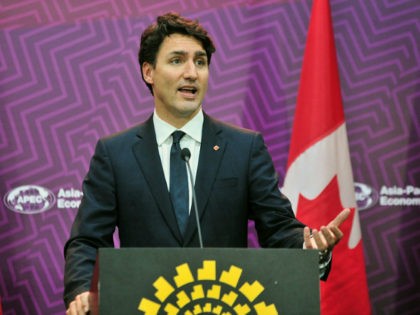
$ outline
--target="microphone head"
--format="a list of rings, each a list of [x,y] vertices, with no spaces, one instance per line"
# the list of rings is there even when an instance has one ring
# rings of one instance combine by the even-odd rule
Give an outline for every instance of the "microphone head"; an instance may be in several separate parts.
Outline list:
[[[188,162],[191,156],[191,153],[189,149],[187,148],[183,148],[181,151],[181,157],[184,161]]]

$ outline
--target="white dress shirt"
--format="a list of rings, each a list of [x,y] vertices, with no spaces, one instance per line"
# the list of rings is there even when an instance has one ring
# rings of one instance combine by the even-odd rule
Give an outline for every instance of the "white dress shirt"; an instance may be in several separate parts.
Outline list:
[[[190,161],[189,160],[193,176],[193,181],[195,182],[201,144],[202,133],[204,117],[202,110],[200,110],[196,116],[180,129],[178,129],[164,121],[157,115],[156,111],[154,111],[153,120],[158,148],[159,153],[167,185],[169,192],[170,182],[170,154],[172,143],[172,133],[177,130],[181,130],[185,133],[180,142],[180,147],[189,149],[191,153]],[[188,178],[189,184],[189,209],[191,209],[192,201],[192,184]]]

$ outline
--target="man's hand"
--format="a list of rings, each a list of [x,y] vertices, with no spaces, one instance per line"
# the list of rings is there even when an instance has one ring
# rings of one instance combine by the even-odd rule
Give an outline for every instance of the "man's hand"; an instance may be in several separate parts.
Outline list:
[[[304,244],[306,249],[317,249],[321,252],[331,251],[334,247],[342,238],[343,234],[339,227],[348,217],[350,213],[350,209],[346,208],[339,213],[327,226],[321,226],[320,230],[313,229],[311,234],[309,226],[304,228]]]
[[[66,312],[66,315],[85,315],[88,311],[89,313],[89,291],[80,294],[76,296],[74,300],[69,304],[69,307]]]

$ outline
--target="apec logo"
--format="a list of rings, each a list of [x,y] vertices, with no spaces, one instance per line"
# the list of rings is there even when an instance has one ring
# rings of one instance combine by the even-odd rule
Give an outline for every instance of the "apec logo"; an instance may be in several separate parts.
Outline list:
[[[356,201],[358,209],[359,210],[365,210],[372,207],[377,203],[379,199],[379,195],[377,191],[371,187],[365,184],[355,182],[354,185],[355,189]]]
[[[4,203],[6,207],[15,212],[22,214],[31,214],[40,213],[49,210],[55,203],[56,199],[53,193],[49,190],[43,187],[35,185],[25,185],[13,189],[7,193],[4,197]]]

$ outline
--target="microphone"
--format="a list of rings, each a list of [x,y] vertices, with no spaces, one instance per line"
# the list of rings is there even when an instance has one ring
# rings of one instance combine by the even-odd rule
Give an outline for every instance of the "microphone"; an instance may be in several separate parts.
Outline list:
[[[181,157],[186,163],[190,180],[192,187],[192,200],[195,213],[197,229],[198,233],[200,248],[203,248],[203,244],[202,237],[201,228],[199,220],[198,210],[196,197],[193,177],[189,161],[191,156],[191,151],[187,148],[183,148],[181,151]]]

